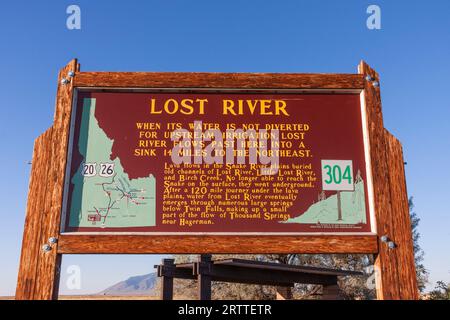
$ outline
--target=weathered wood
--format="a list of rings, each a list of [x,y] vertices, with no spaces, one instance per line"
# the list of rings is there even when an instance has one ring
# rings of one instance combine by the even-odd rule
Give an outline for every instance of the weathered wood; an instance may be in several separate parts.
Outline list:
[[[175,278],[192,279],[192,275],[196,276],[200,273],[211,275],[211,281],[219,281],[243,283],[254,284],[284,286],[293,286],[294,282],[308,283],[313,284],[330,284],[339,276],[362,276],[363,272],[344,270],[339,270],[306,266],[289,265],[285,264],[271,262],[251,260],[233,258],[231,259],[223,259],[204,264],[196,262],[177,264],[174,266],[166,267],[162,265],[155,266],[158,271],[158,276],[168,275]]]
[[[169,277],[183,279],[195,280],[196,276],[193,275],[192,266],[189,268],[183,268],[172,266],[156,265],[153,267],[157,268],[157,273],[158,277],[168,276]]]
[[[65,84],[61,82],[63,78],[68,78],[69,71],[77,72],[79,67],[77,60],[73,60],[59,72],[58,86],[54,122],[51,128],[43,135],[37,139],[35,145],[29,191],[21,258],[16,293],[16,299],[56,299],[58,294],[59,280],[59,273],[61,258],[56,249],[57,244],[54,244],[52,250],[44,252],[41,247],[47,243],[50,237],[59,237],[64,178],[65,174],[69,127],[72,102],[73,81]]]
[[[211,268],[210,275],[213,281],[234,282],[238,283],[283,286],[291,286],[295,283],[316,284],[329,284],[336,276],[290,271],[285,271],[255,268],[220,265],[213,265]]]
[[[350,236],[340,235],[294,236],[195,236],[188,235],[182,236],[138,235],[66,235],[62,234],[59,239],[58,246],[58,253],[63,254],[148,254],[152,253],[177,254],[187,253],[195,254],[208,253],[212,252],[225,254],[250,253],[256,254],[261,253],[318,253],[378,253],[378,243],[377,236],[373,235]]]
[[[42,254],[41,249],[40,229],[42,225],[42,215],[39,211],[44,205],[47,189],[47,185],[41,182],[46,180],[46,174],[50,167],[50,162],[46,161],[51,157],[51,147],[48,142],[53,130],[50,127],[46,132],[36,139],[34,146],[31,175],[28,196],[28,202],[22,244],[22,250],[19,268],[19,274],[16,291],[16,299],[33,299],[36,286],[36,280],[37,267],[39,259]]]
[[[362,276],[362,272],[321,268],[315,268],[274,263],[259,261],[239,259],[228,259],[211,261],[211,255],[201,255],[197,262],[185,263],[173,265],[172,262],[155,266],[159,277],[167,276],[175,278],[181,278],[185,279],[185,275],[190,271],[199,281],[199,295],[200,299],[209,299],[211,295],[211,282],[215,281],[233,283],[237,283],[276,286],[278,291],[277,298],[291,299],[292,295],[290,289],[297,283],[322,285],[324,289],[324,295],[326,299],[338,298],[339,288],[337,284],[338,276]]]
[[[211,276],[212,258],[210,254],[204,254],[199,256],[198,261],[195,265],[195,274],[197,275],[198,289],[198,296],[199,300],[211,300],[212,291],[211,288],[211,284],[212,280]]]
[[[411,230],[409,220],[409,214],[407,210],[407,199],[403,166],[403,159],[401,152],[397,150],[400,146],[389,141],[384,129],[380,91],[380,86],[374,86],[374,81],[366,81],[364,93],[370,144],[370,153],[374,194],[374,202],[377,233],[380,237],[384,235],[393,240],[406,251],[389,249],[388,245],[380,241],[379,246],[379,252],[376,257],[375,266],[377,274],[377,299],[417,299],[417,288],[412,279],[416,275],[411,273],[411,268],[414,268],[414,260],[409,259],[413,253],[410,240]],[[364,77],[369,76],[375,81],[379,83],[379,75],[364,62],[360,62],[359,71]],[[399,263],[398,259],[405,259],[409,271],[403,270]],[[401,284],[402,272],[408,272],[406,276],[409,280]]]
[[[163,268],[170,269],[175,269],[174,263],[174,259],[163,259],[162,264],[158,269],[158,276],[161,277],[161,288],[160,292],[161,296],[161,300],[173,300],[173,273],[168,272],[164,272]]]
[[[337,282],[337,278],[334,278],[330,284],[323,285],[323,286],[322,300],[342,300],[342,298],[340,288]]]
[[[374,196],[374,202],[377,232],[379,236],[387,235],[392,216],[390,201],[388,174],[388,167],[384,134],[384,127],[382,115],[379,88],[373,86],[372,82],[367,81],[365,91],[364,90],[367,118],[369,132],[371,163],[372,165],[372,173]],[[392,251],[387,250],[386,244],[380,242],[379,249],[375,264],[376,272],[379,272],[379,280],[377,284],[377,297],[380,299],[390,299],[399,298],[397,287],[394,285],[388,288],[389,283],[395,284],[397,273],[394,267],[395,256]],[[379,82],[378,74],[365,63],[360,63],[360,71],[364,76],[368,75]]]
[[[396,246],[393,250],[396,256],[398,287],[399,295],[401,299],[419,299],[419,292],[417,286],[417,282],[413,246],[412,233],[406,185],[403,153],[401,143],[386,130],[385,135],[387,146],[387,154],[389,166],[390,188],[393,214],[393,221],[390,226],[390,240],[394,242]]]
[[[303,273],[312,274],[334,276],[360,276],[364,274],[360,271],[340,270],[321,267],[306,266],[300,265],[293,265],[281,263],[264,261],[253,260],[249,260],[237,258],[230,258],[228,259],[222,259],[214,261],[214,265],[222,265],[239,267],[272,270],[292,272],[299,272]]]
[[[75,79],[75,87],[82,87],[128,88],[209,88],[270,89],[364,89],[364,80],[362,76],[358,74],[286,74],[264,73],[257,74],[243,73],[163,73],[141,72],[80,72]]]

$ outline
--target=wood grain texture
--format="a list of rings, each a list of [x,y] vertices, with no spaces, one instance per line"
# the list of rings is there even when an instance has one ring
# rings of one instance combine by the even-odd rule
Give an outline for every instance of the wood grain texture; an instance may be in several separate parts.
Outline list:
[[[60,229],[60,223],[67,150],[73,87],[73,82],[62,84],[61,80],[66,77],[69,71],[78,71],[79,65],[75,59],[59,72],[56,104],[54,120],[52,127],[36,140],[34,150],[27,208],[21,257],[16,292],[16,299],[20,300],[27,299],[57,299],[59,283],[59,271],[61,259],[54,245],[51,251],[43,252],[42,245],[47,244],[50,237],[58,237]]]
[[[364,89],[364,80],[362,76],[358,74],[286,74],[264,73],[257,74],[241,73],[162,73],[140,72],[80,72],[75,79],[75,87],[82,87],[149,88],[212,88],[269,89]]]
[[[390,202],[388,167],[384,134],[384,129],[379,88],[374,87],[372,83],[367,81],[364,91],[370,144],[370,154],[371,158],[374,199],[375,214],[377,229],[377,234],[381,236],[388,234],[391,223],[392,213]],[[393,252],[386,249],[386,244],[380,242],[379,247],[380,251],[376,259],[375,266],[379,272],[380,280],[377,284],[377,295],[378,299],[393,299],[399,297],[398,288],[394,285],[390,288],[383,288],[389,284],[396,282],[397,272],[392,269],[396,265],[388,262],[395,260],[395,256]],[[366,64],[362,62],[359,67],[359,71],[365,76],[370,75],[374,80],[379,81],[379,77],[377,73]]]
[[[380,241],[379,246],[379,252],[376,257],[375,266],[378,273],[377,292],[378,299],[418,299],[417,287],[412,279],[416,275],[409,272],[414,266],[414,260],[409,258],[413,255],[413,249],[411,245],[411,232],[402,156],[400,144],[393,141],[391,137],[387,135],[383,123],[380,87],[375,87],[372,82],[366,81],[364,93],[367,113],[367,123],[369,131],[370,149],[374,195],[374,199],[377,233],[380,237],[385,235],[399,246],[395,249],[389,249],[387,244]],[[369,75],[379,83],[379,75],[363,61],[359,66],[359,72],[365,76]],[[405,263],[409,264],[407,269],[403,269]],[[407,279],[406,283],[401,279]],[[399,262],[404,259],[403,263]]]
[[[41,245],[40,240],[40,229],[42,225],[42,215],[40,211],[44,206],[47,189],[47,185],[41,182],[46,180],[46,173],[50,168],[50,162],[46,161],[51,157],[51,147],[48,143],[52,134],[51,128],[35,140],[33,153],[31,175],[29,186],[28,201],[22,244],[22,249],[19,268],[19,274],[16,291],[16,299],[32,299],[36,288],[36,281],[37,267],[40,256]]]
[[[389,167],[390,187],[390,192],[392,201],[393,219],[393,223],[390,225],[391,239],[396,245],[395,251],[398,274],[398,290],[401,299],[419,299],[419,290],[418,292],[413,246],[412,233],[407,194],[403,155],[401,143],[385,129],[385,135]]]
[[[373,235],[363,236],[327,236],[221,236],[169,236],[135,235],[61,235],[58,244],[58,253],[65,254],[105,254],[109,253],[114,254],[128,253],[133,254],[152,254],[156,253],[173,254],[187,253],[194,254],[211,253],[226,254],[251,253],[255,254],[270,253],[374,253],[378,252],[377,236]]]

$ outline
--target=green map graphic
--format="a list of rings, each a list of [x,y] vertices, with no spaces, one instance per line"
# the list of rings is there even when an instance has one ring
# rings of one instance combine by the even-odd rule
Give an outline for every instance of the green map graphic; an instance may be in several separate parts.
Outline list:
[[[285,223],[318,224],[360,224],[358,223],[366,224],[365,188],[363,179],[359,179],[354,185],[354,191],[345,192],[341,191],[341,202],[342,220],[338,220],[338,204],[337,195],[334,195],[313,204],[300,216],[287,220]]]
[[[118,228],[155,226],[155,199],[156,181],[154,176],[145,177],[131,180],[124,171],[119,158],[110,160],[113,142],[100,127],[95,115],[96,99],[90,99],[84,98],[78,149],[84,160],[71,180],[73,187],[70,209],[69,227],[100,228]]]

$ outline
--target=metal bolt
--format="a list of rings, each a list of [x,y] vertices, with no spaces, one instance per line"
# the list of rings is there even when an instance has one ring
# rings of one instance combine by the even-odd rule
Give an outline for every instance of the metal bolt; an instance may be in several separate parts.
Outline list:
[[[379,87],[379,82],[378,81],[374,81],[373,84],[374,87]]]
[[[48,244],[44,244],[42,247],[42,251],[47,252],[51,251],[51,246]]]
[[[364,78],[368,81],[370,82],[374,79],[369,75],[368,75]]]
[[[49,244],[56,244],[58,240],[57,239],[56,237],[50,237],[48,240]]]
[[[380,239],[381,241],[385,243],[388,242],[388,236],[387,235],[383,235]]]
[[[68,79],[64,78],[60,81],[62,82],[60,83],[64,85],[69,83],[70,81]]]
[[[388,244],[389,249],[395,249],[396,247],[395,243],[393,241],[389,241]]]
[[[68,74],[69,77],[74,77],[75,75],[76,74],[72,71],[69,71]]]

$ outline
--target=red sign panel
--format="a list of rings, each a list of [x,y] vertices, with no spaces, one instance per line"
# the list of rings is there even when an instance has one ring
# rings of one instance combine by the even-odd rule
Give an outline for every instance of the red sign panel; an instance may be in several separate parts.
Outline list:
[[[70,149],[66,180],[63,228],[65,232],[140,232],[172,234],[200,233],[204,234],[239,233],[281,234],[288,233],[362,233],[371,232],[369,197],[371,179],[367,173],[362,107],[359,94],[278,94],[203,93],[79,92],[72,118]]]

